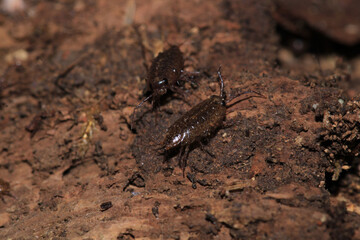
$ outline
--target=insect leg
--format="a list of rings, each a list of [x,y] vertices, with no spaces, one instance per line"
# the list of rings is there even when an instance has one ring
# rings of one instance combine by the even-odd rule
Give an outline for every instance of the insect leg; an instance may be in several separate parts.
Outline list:
[[[15,199],[16,201],[17,199],[18,198],[10,193],[6,193],[6,195]]]
[[[5,193],[4,195],[0,195],[0,197],[3,203],[6,204],[5,198],[4,197],[5,195],[13,198],[16,200],[18,199],[13,195],[10,193]]]
[[[223,121],[223,125],[222,128],[224,129],[229,128],[235,125],[237,123],[233,121],[229,122],[225,121],[224,123]]]
[[[197,82],[193,81],[195,80],[193,79],[197,77],[200,76],[200,72],[196,71],[192,72],[188,72],[188,71],[181,70],[181,74],[179,78],[180,81],[186,81],[190,83],[193,88],[196,88],[197,86]]]
[[[200,150],[201,150],[209,155],[210,157],[215,158],[216,156],[207,149],[206,148],[202,142],[200,140],[199,142]]]
[[[186,103],[187,105],[191,106],[191,104],[186,100],[184,91],[180,88],[176,87],[171,87],[170,90],[173,91],[173,92],[178,94],[180,99]]]
[[[183,174],[183,178],[185,178],[185,169],[187,164],[187,160],[190,150],[188,146],[186,146],[184,152],[182,159],[182,166]]]
[[[178,159],[177,160],[180,168],[182,168],[182,157],[184,153],[185,149],[185,147],[181,147],[180,152],[178,156]]]

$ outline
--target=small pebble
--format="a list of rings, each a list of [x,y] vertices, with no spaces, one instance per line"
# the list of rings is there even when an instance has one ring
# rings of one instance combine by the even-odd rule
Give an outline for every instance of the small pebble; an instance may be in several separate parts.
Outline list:
[[[102,212],[107,210],[111,208],[113,206],[111,201],[107,201],[109,202],[105,202],[100,205],[101,210]]]

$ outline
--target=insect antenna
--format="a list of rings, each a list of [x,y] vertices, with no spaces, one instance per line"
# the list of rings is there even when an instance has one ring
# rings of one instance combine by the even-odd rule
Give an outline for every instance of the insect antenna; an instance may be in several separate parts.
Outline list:
[[[143,65],[145,68],[147,73],[149,71],[149,67],[147,63],[146,55],[146,51],[149,51],[149,46],[144,44],[145,40],[147,44],[147,39],[144,39],[143,34],[142,36],[141,31],[140,29],[141,25],[138,25],[134,24],[134,29],[138,39],[139,44],[141,48],[141,52],[143,59]]]
[[[150,99],[153,95],[154,94],[150,94],[150,95],[142,100],[140,104],[139,104],[135,107],[134,111],[138,109],[138,108],[142,106],[142,104]]]
[[[246,91],[244,91],[239,93],[234,96],[233,96],[229,99],[225,101],[226,105],[227,108],[228,108],[238,103],[239,102],[255,97],[266,98],[265,96],[260,93],[256,91],[250,90]],[[254,93],[258,95],[253,96],[249,96],[243,99],[238,100],[233,103],[229,105],[227,105],[229,103],[236,98],[237,98],[245,94],[247,94],[248,93]]]
[[[150,94],[150,95],[142,100],[141,103],[136,106],[130,118],[131,121],[130,126],[131,130],[134,128],[132,127],[135,115],[136,110],[141,107],[143,103],[149,100],[153,95],[154,94]]]
[[[221,67],[220,65],[217,71],[218,75],[218,76],[220,79],[220,95],[223,100],[224,101],[225,101],[226,95],[224,89],[224,83],[223,79],[221,75]]]
[[[217,71],[219,79],[220,79],[220,96],[223,100],[223,103],[227,108],[239,102],[253,97],[257,97],[266,98],[265,96],[260,93],[259,92],[250,90],[241,92],[236,94],[236,95],[231,97],[230,99],[226,100],[226,94],[224,88],[224,82],[221,73],[221,66],[220,66]],[[258,95],[256,96],[250,96],[244,99],[239,100],[232,104],[228,106],[227,104],[232,101],[232,100],[245,94],[247,94],[248,93],[254,93]]]

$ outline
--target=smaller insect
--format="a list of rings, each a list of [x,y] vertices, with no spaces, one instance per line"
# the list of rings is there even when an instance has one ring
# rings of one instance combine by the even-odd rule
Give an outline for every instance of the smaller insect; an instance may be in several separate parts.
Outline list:
[[[184,60],[183,55],[178,46],[174,45],[171,45],[170,48],[158,54],[158,56],[153,60],[150,68],[147,74],[146,80],[147,84],[147,92],[151,92],[149,96],[145,97],[138,105],[134,110],[134,113],[144,103],[152,98],[153,108],[154,110],[159,104],[161,96],[165,95],[169,90],[173,92],[178,93],[183,99],[183,90],[179,88],[182,81],[186,81],[189,73],[184,72]],[[190,73],[196,75],[199,73]]]
[[[15,197],[10,193],[10,184],[4,180],[0,178],[0,198],[1,198],[3,202],[5,202],[4,197],[5,196]]]
[[[183,170],[183,176],[185,172],[186,161],[189,151],[189,146],[196,142],[200,144],[201,149],[203,149],[201,141],[209,137],[216,132],[216,130],[222,127],[226,116],[227,104],[235,98],[247,93],[254,93],[261,97],[266,98],[261,94],[251,90],[239,93],[228,100],[226,100],[226,95],[224,89],[224,83],[220,72],[221,68],[217,71],[220,82],[220,96],[214,95],[207,99],[201,102],[186,113],[173,124],[168,129],[160,149],[166,152],[176,148],[180,148],[180,153],[178,157],[179,165]],[[245,99],[247,99],[256,96],[251,96]]]

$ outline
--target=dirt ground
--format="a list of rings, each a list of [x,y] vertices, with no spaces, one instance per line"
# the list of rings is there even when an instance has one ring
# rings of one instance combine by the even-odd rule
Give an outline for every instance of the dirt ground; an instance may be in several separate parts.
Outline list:
[[[360,53],[360,3],[355,0],[343,1],[226,0],[146,1],[66,0],[52,1],[30,0],[20,10],[3,8],[0,14],[0,197],[0,239],[267,239],[360,239]],[[177,163],[179,148],[162,155],[158,149],[169,127],[192,107],[220,91],[216,72],[220,65],[222,70],[227,97],[234,96],[238,91],[252,90],[262,93],[266,98],[250,98],[228,107],[225,125],[205,140],[205,147],[211,154],[201,151],[198,144],[192,145],[184,175]],[[194,85],[186,82],[183,86],[185,102],[175,93],[167,93],[160,101],[160,110],[153,111],[151,103],[146,103],[133,114],[135,108],[145,96],[147,68],[158,53],[177,44],[185,57],[185,71],[199,72]]]

